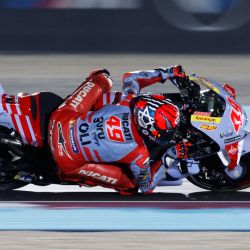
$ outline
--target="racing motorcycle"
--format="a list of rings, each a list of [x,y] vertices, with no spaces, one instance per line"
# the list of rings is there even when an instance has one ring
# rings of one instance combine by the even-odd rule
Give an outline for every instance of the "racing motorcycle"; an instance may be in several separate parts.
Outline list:
[[[174,139],[175,144],[185,141],[190,142],[192,146],[189,151],[189,158],[194,159],[199,166],[199,173],[194,175],[187,175],[187,179],[195,185],[207,190],[240,190],[250,186],[250,134],[244,128],[248,122],[245,112],[236,100],[236,90],[228,84],[221,85],[215,81],[194,75],[190,75],[185,83],[179,88],[181,93],[162,94],[178,106],[181,112],[180,124]],[[63,98],[53,93],[43,92],[32,94],[21,93],[16,96],[8,95],[0,84],[0,190],[9,190],[16,189],[31,183],[37,185],[62,184],[82,184],[65,182],[58,177],[56,165],[49,150],[47,140],[49,119],[52,112],[63,102]],[[164,176],[160,185],[180,185],[182,180],[167,180]],[[180,160],[178,164],[180,169],[185,169],[184,161]],[[159,152],[158,148],[152,147],[152,156],[154,150]],[[171,153],[167,156],[171,160]],[[173,148],[172,144],[169,149]]]

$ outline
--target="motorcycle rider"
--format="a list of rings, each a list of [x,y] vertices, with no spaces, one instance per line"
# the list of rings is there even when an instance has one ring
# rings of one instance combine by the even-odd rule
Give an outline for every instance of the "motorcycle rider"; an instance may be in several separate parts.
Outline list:
[[[185,73],[180,65],[176,65],[165,69],[161,68],[153,70],[131,72],[123,74],[123,88],[122,97],[118,94],[112,98],[121,99],[117,104],[111,104],[98,107],[98,103],[103,98],[104,94],[110,91],[113,83],[107,70],[101,70],[93,71],[85,81],[71,95],[66,98],[64,102],[52,115],[50,119],[49,130],[49,142],[50,148],[59,169],[59,175],[62,180],[72,181],[76,180],[80,175],[84,183],[91,186],[96,184],[109,187],[110,184],[119,187],[122,183],[126,185],[127,180],[121,179],[120,173],[115,166],[118,164],[129,166],[142,193],[151,193],[161,179],[165,172],[164,164],[160,161],[152,166],[151,162],[150,153],[148,149],[148,145],[165,145],[169,143],[174,135],[179,123],[179,112],[178,107],[161,95],[143,95],[139,96],[141,89],[152,84],[159,82],[163,83],[167,80],[171,80],[175,84],[186,79]],[[107,98],[107,103],[112,103],[110,94]]]

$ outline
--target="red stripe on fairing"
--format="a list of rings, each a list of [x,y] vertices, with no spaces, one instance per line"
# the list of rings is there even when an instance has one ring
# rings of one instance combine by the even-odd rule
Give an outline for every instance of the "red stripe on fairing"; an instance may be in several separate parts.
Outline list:
[[[20,131],[19,131],[15,117],[15,115],[13,114],[9,115],[11,116],[11,119],[15,129],[19,134],[20,136]]]
[[[20,121],[21,123],[21,125],[23,129],[25,137],[29,145],[30,143],[31,145],[32,139],[32,138],[30,130],[27,123],[26,118],[23,114],[22,116],[19,116]]]
[[[8,94],[4,94],[3,96],[2,94],[2,105],[5,112],[8,112],[6,104],[6,95]]]
[[[17,106],[14,104],[10,104],[10,108],[13,114],[14,114],[18,115],[18,117],[20,121],[20,126],[22,127],[24,134],[24,136],[28,144],[31,144],[32,142],[32,136],[29,128],[27,122],[25,115],[19,115],[19,111],[18,113]],[[16,119],[13,115],[15,121],[16,123]]]
[[[96,150],[94,150],[94,153],[96,157],[99,162],[102,162],[102,160],[100,156],[98,151]]]
[[[90,151],[87,147],[83,147],[83,149],[89,161],[93,161],[93,158]]]
[[[13,114],[19,114],[17,110],[17,108],[16,104],[10,104],[10,108]]]

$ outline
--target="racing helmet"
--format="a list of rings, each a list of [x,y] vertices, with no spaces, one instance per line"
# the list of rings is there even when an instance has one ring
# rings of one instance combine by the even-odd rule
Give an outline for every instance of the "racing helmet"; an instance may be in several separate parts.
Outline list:
[[[158,144],[163,145],[168,144],[173,138],[179,125],[180,115],[178,107],[173,104],[169,99],[167,99],[162,95],[141,95],[135,99],[134,108],[134,121],[140,133],[144,140],[154,142]]]

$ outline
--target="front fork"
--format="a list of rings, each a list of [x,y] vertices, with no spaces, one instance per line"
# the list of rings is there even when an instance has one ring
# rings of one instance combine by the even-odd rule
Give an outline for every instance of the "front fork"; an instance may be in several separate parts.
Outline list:
[[[224,170],[227,175],[232,179],[237,179],[241,178],[243,173],[244,173],[243,168],[240,163],[241,157],[246,154],[250,152],[250,133],[246,131],[246,132],[243,138],[239,142],[235,142],[229,145],[230,146],[225,146],[225,149],[218,152],[217,154],[221,161],[224,166]]]

